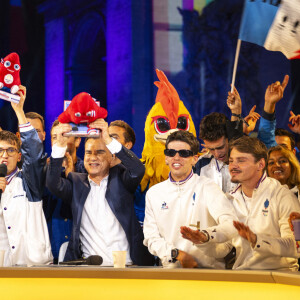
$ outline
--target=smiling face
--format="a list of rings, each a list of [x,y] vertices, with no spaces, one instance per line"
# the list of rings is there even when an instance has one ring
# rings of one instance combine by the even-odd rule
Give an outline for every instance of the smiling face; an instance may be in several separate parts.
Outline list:
[[[196,155],[185,158],[179,156],[178,152],[174,157],[166,156],[165,160],[167,165],[169,166],[172,178],[176,181],[181,181],[187,178],[191,171],[193,166],[196,164],[198,158]],[[191,149],[190,145],[182,141],[173,141],[168,144],[168,149],[181,150],[191,150]]]
[[[272,151],[269,156],[267,169],[268,173],[269,176],[276,179],[282,184],[287,184],[288,180],[291,175],[291,170],[292,172],[291,165],[288,159],[280,152],[282,151]]]
[[[90,138],[86,143],[85,146],[84,165],[91,179],[92,179],[96,182],[100,182],[103,178],[109,174],[109,170],[112,163],[112,155],[106,146],[102,139],[94,139]]]
[[[206,147],[209,151],[216,159],[225,163],[228,161],[228,139],[224,136],[219,139],[215,141],[213,141],[203,140],[205,145],[205,149]]]
[[[17,161],[18,163],[21,159],[21,154],[17,149],[16,145],[9,143],[8,141],[0,140],[0,149],[9,149],[8,151],[12,152],[10,157],[7,152],[7,151],[4,152],[2,156],[0,156],[0,164],[4,164],[7,165],[7,175],[11,174],[15,169],[17,166]],[[15,151],[12,150],[14,149]]]

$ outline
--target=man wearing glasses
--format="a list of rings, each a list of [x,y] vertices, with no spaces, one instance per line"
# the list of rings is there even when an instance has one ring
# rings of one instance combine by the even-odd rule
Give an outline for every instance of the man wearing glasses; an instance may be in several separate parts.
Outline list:
[[[0,164],[6,165],[7,171],[7,176],[0,178],[1,201],[0,210],[0,249],[5,251],[4,266],[25,265],[44,264],[52,261],[51,249],[47,227],[42,207],[41,195],[43,188],[44,181],[42,175],[46,160],[42,158],[43,146],[36,131],[26,119],[23,109],[26,93],[25,87],[20,86],[19,94],[21,98],[19,104],[11,103],[18,119],[22,143],[21,147],[19,137],[8,131],[0,131]],[[18,169],[17,164],[23,155],[23,166],[22,170]]]
[[[165,267],[182,267],[191,268],[195,267],[214,268],[224,268],[225,266],[223,258],[208,257],[198,248],[181,237],[180,230],[180,226],[195,226],[199,230],[205,229],[201,234],[215,242],[222,242],[228,237],[236,233],[232,224],[235,217],[234,209],[221,190],[211,179],[193,173],[192,168],[196,163],[198,158],[197,155],[199,147],[199,143],[195,137],[191,133],[184,131],[178,131],[171,134],[167,139],[165,152],[165,160],[170,169],[169,179],[163,182],[157,184],[150,188],[146,195],[146,207],[144,225],[144,234],[145,238],[144,243],[152,254],[158,256]],[[207,247],[211,247],[214,243],[207,243]]]

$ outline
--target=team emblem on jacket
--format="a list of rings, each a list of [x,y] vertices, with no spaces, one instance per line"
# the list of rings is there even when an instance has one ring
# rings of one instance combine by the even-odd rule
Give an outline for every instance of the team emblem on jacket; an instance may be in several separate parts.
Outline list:
[[[194,192],[193,196],[193,200],[192,205],[194,205],[196,197],[196,193]]]
[[[168,209],[168,207],[165,201],[164,203],[163,201],[161,209],[163,210]]]
[[[267,216],[268,214],[269,201],[267,198],[266,201],[264,203],[264,209],[262,211],[264,216]]]

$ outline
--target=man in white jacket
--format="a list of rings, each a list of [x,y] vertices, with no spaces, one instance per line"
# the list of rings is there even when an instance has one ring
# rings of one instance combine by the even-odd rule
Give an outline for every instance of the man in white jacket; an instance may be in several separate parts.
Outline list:
[[[46,158],[43,154],[43,144],[33,126],[29,123],[24,114],[23,107],[26,96],[26,88],[20,85],[20,89],[18,93],[21,98],[19,103],[11,103],[18,119],[22,145],[20,145],[20,141],[16,135],[8,131],[1,131],[0,136],[0,164],[6,165],[7,169],[7,176],[0,178],[1,201],[0,206],[0,249],[5,251],[4,266],[8,267],[16,265],[28,265],[47,264],[52,262],[52,258],[51,248],[47,226],[42,206],[42,193],[44,182],[44,170],[46,162]],[[17,163],[21,160],[21,156],[23,156],[22,171],[17,167]]]
[[[236,189],[229,194],[230,199],[235,208],[239,221],[233,222],[239,235],[235,237],[231,240],[232,245],[236,248],[236,261],[232,269],[265,269],[298,270],[296,247],[295,241],[292,233],[289,227],[288,220],[291,211],[300,211],[300,205],[295,195],[287,188],[283,186],[275,179],[267,177],[265,170],[266,158],[266,146],[258,139],[245,136],[234,141],[230,145],[229,169],[232,181],[239,184]],[[198,232],[186,227],[181,229],[183,236],[194,243],[202,243],[206,241]]]
[[[163,266],[170,267],[189,267],[224,268],[225,266],[223,258],[210,257],[206,255],[194,245],[180,236],[180,226],[188,226],[191,224],[197,226],[199,230],[211,227],[215,227],[201,233],[203,236],[218,241],[226,240],[237,233],[232,223],[235,218],[236,220],[234,209],[218,185],[208,178],[193,173],[192,168],[196,163],[199,144],[197,140],[191,133],[183,131],[178,131],[171,134],[167,139],[165,152],[166,158],[166,163],[170,168],[170,172],[169,179],[150,188],[146,195],[146,207],[144,225],[144,243],[152,254],[158,256],[161,260]],[[226,233],[221,235],[217,235],[214,228],[219,228],[217,232]]]

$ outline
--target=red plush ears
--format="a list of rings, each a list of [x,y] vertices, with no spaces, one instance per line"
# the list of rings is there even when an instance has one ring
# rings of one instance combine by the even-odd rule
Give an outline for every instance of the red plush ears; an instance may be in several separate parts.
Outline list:
[[[59,115],[58,120],[61,123],[73,123],[77,124],[84,123],[89,123],[93,122],[97,119],[102,118],[107,118],[107,110],[103,108],[98,106],[93,98],[88,93],[82,92],[75,96],[68,107],[63,113]]]

